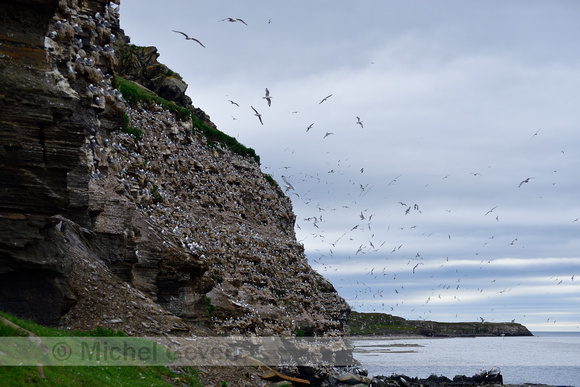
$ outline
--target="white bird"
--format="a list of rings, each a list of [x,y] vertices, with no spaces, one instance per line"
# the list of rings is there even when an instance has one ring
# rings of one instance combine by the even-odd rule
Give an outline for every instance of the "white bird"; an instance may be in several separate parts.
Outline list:
[[[264,99],[266,99],[268,103],[269,108],[271,105],[271,100],[272,96],[271,98],[270,93],[267,87],[265,90],[265,96],[261,98]]]
[[[174,30],[171,31],[181,34],[185,37],[186,40],[191,40],[195,41],[201,45],[201,46],[205,48],[205,46],[198,40],[194,38],[189,37],[186,33],[180,31]]]
[[[319,104],[323,103],[325,101],[333,95],[334,94],[331,94],[327,96],[320,101]]]
[[[221,20],[222,21],[235,22],[239,21],[246,25],[248,24],[243,20],[238,18],[233,18],[229,17]]]
[[[529,177],[520,182],[519,186],[517,187],[519,188],[525,183],[529,183],[530,179],[532,179],[535,177]]]
[[[287,179],[283,174],[282,176],[281,176],[285,183],[287,184],[287,188],[290,189],[294,190],[295,188],[293,186]]]
[[[357,121],[356,124],[358,124],[362,127],[360,128],[364,128],[363,125],[363,124],[359,117],[357,115],[356,119],[357,117]]]
[[[263,120],[262,122],[261,114],[254,108],[253,107],[253,106],[250,107],[254,110],[255,114],[254,115],[258,117],[261,124],[263,125]]]
[[[496,206],[494,207],[485,213],[484,216],[485,216],[490,213],[494,211],[493,210],[497,208],[499,206]]]

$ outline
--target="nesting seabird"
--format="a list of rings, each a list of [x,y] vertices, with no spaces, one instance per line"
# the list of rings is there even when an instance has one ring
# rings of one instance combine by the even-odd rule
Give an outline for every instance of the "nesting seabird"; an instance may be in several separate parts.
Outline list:
[[[265,96],[261,98],[268,100],[267,101],[269,108],[271,105],[271,100],[272,96],[271,98],[270,93],[268,89],[269,88],[265,88]]]
[[[189,37],[186,33],[180,31],[174,30],[171,31],[181,34],[185,37],[186,40],[191,40],[195,41],[201,45],[201,46],[205,48],[205,46],[198,40],[194,38]]]
[[[222,21],[235,22],[239,21],[246,25],[248,24],[243,20],[239,18],[233,18],[229,17],[221,20]]]
[[[325,101],[333,95],[334,94],[331,94],[327,96],[320,101],[319,104],[323,103]]]
[[[262,122],[261,114],[254,108],[253,107],[253,106],[250,107],[254,110],[255,114],[254,115],[258,117],[261,124],[263,125],[263,120]]]

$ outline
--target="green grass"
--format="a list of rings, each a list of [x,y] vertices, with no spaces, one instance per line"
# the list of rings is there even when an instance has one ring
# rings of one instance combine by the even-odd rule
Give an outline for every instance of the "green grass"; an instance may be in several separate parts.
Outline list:
[[[211,298],[206,295],[204,295],[205,300],[206,304],[207,312],[208,312],[208,316],[211,317],[216,308],[215,307],[212,303],[211,300]]]
[[[180,367],[178,373],[161,366],[65,366],[43,367],[44,377],[41,377],[38,367],[33,366],[20,366],[16,367],[0,366],[0,381],[2,386],[21,386],[25,385],[48,386],[129,386],[165,386],[174,385],[203,386],[199,380],[197,370],[187,367]],[[0,316],[40,337],[121,337],[125,336],[124,332],[108,329],[98,328],[92,331],[86,332],[63,330],[41,326],[31,321],[19,319],[1,311]],[[23,331],[0,323],[0,337],[24,336]]]
[[[121,126],[123,131],[128,134],[133,136],[136,140],[137,141],[139,141],[143,134],[142,130],[137,127],[133,126],[130,126],[130,119],[128,115],[124,114],[121,121]]]
[[[0,379],[3,386],[12,386],[16,387],[25,385],[48,386],[137,386],[165,386],[178,385],[182,382],[189,386],[202,386],[197,376],[197,370],[188,370],[180,374],[175,373],[164,367],[44,367],[44,379],[39,374],[38,367],[0,367]]]
[[[139,102],[155,102],[170,112],[179,114],[184,118],[191,118],[194,126],[207,138],[210,145],[215,142],[223,144],[233,152],[243,156],[253,158],[258,164],[260,160],[254,149],[249,148],[238,142],[235,138],[228,135],[215,128],[208,126],[187,109],[179,106],[173,102],[165,100],[150,90],[134,82],[125,79],[119,76],[115,76],[115,84],[117,88],[122,94],[125,100],[132,104]],[[126,131],[130,128],[129,123],[125,122],[123,129]]]
[[[176,103],[160,97],[152,91],[134,82],[125,79],[119,76],[115,76],[115,85],[122,94],[125,100],[126,100],[130,103],[134,104],[138,102],[154,102],[162,106],[167,110],[173,113],[178,113],[183,117],[189,117],[191,114],[187,108],[179,107]]]

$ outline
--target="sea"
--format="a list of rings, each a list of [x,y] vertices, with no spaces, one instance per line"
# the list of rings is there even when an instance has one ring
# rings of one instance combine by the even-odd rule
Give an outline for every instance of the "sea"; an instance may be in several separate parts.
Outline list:
[[[369,372],[369,376],[400,374],[412,377],[426,378],[433,374],[453,379],[455,375],[473,376],[483,370],[489,371],[492,367],[499,367],[504,384],[522,384],[529,383],[580,387],[580,332],[532,332],[534,336],[502,337],[448,338],[382,339],[371,338],[351,340],[354,347],[354,356]]]

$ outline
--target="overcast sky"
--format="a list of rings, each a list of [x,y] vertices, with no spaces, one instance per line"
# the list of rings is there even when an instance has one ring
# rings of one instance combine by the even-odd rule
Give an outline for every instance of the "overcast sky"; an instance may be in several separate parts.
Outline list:
[[[346,1],[342,0],[270,1],[121,0],[121,25],[134,44],[158,47],[161,61],[184,78],[194,105],[203,109],[218,127],[261,155],[262,169],[284,186],[283,175],[295,189],[289,191],[297,217],[296,236],[304,244],[310,264],[330,280],[355,311],[387,312],[407,318],[443,321],[518,321],[533,330],[580,330],[580,51],[578,47],[580,3],[573,1]],[[206,45],[187,40],[171,30],[181,30]],[[263,97],[267,87],[273,100],[270,108]],[[262,126],[250,106],[262,114]],[[222,21],[230,17],[248,23]]]

